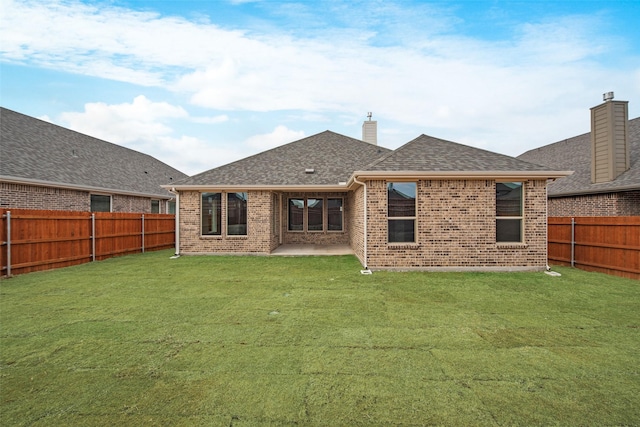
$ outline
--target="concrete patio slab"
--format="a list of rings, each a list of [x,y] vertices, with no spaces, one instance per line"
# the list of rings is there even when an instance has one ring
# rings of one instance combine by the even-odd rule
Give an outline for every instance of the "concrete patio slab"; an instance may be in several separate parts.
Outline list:
[[[309,244],[286,244],[280,246],[269,255],[278,256],[302,256],[315,255],[320,256],[343,255],[353,255],[354,253],[352,249],[347,245],[331,245]]]

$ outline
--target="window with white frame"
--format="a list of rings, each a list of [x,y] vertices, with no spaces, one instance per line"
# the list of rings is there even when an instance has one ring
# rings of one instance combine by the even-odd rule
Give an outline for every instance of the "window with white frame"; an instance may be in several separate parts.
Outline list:
[[[416,229],[416,196],[417,184],[414,182],[387,182],[388,226],[388,243],[410,243],[416,241],[415,231]]]
[[[496,182],[496,242],[522,242],[523,232],[523,182]]]

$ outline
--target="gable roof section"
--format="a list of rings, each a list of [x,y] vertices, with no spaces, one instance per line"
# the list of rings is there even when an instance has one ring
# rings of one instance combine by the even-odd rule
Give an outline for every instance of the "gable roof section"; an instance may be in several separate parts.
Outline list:
[[[5,108],[0,108],[0,180],[10,182],[92,191],[136,195],[150,197],[169,198],[173,195],[159,186],[187,177],[187,175],[148,155],[58,126]]]
[[[611,182],[591,184],[591,132],[584,134],[528,151],[520,155],[518,159],[533,162],[553,168],[568,169],[576,171],[572,175],[558,180],[549,185],[548,190],[549,197],[553,197],[634,190],[640,190],[640,117],[628,121],[628,134],[630,149],[630,168]]]
[[[504,155],[425,135],[422,135],[384,156],[366,167],[366,169],[358,174],[366,175],[372,172],[378,175],[386,173],[403,172],[408,175],[441,177],[452,176],[499,177],[518,176],[544,177],[565,176],[567,172],[550,171],[548,167],[538,165]]]
[[[176,183],[175,188],[220,187],[266,187],[275,186],[279,187],[316,186],[338,186],[340,182],[346,182],[355,170],[360,169],[391,150],[327,130],[323,132],[304,138],[193,176]],[[313,173],[307,173],[306,169],[313,169]]]

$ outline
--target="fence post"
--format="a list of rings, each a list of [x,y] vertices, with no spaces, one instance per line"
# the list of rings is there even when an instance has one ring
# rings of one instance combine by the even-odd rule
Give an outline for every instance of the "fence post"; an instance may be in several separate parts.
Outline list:
[[[146,252],[145,251],[145,220],[144,215],[143,213],[141,218],[142,220],[142,240],[141,238],[142,244],[142,253]]]
[[[572,217],[571,220],[571,267],[575,267],[575,218]]]
[[[7,210],[6,214],[7,224],[7,277],[11,277],[11,212]]]
[[[95,225],[95,213],[91,213],[91,225],[92,229],[91,230],[92,250],[92,261],[96,261],[96,246]]]

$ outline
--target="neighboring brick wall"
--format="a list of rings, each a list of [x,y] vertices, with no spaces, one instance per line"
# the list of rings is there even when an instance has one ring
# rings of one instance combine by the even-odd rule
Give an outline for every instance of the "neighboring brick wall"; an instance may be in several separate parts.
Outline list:
[[[0,182],[0,208],[81,211],[90,211],[91,207],[90,198],[90,192],[75,190]],[[151,198],[121,195],[115,194],[112,198],[112,212],[139,213],[151,213]],[[166,213],[166,200],[160,200],[160,213]]]
[[[640,215],[640,191],[632,191],[628,192],[581,195],[566,197],[557,197],[549,198],[549,216],[631,216]]]
[[[247,195],[247,236],[227,236],[225,232],[226,228],[226,197],[223,193],[222,202],[222,236],[201,236],[201,193],[196,191],[180,192],[179,214],[180,220],[180,252],[185,254],[214,253],[244,253],[269,254],[274,247],[273,210],[274,197],[270,191],[249,191]]]
[[[90,197],[88,192],[82,191],[37,186],[36,186],[0,182],[0,208],[51,210],[86,211],[90,211]]]
[[[345,213],[350,211],[348,194],[335,192],[329,193],[322,193],[315,192],[311,193],[282,193],[283,225],[283,244],[323,244],[327,245],[338,244],[349,244],[349,220]],[[323,205],[325,230],[323,231],[288,231],[288,201],[291,197],[300,199],[309,198],[325,199]],[[343,198],[343,231],[326,231],[327,217],[327,198]],[[307,213],[306,203],[303,216],[304,220],[304,229],[306,230]]]
[[[525,206],[524,244],[497,244],[495,240],[495,180],[418,180],[417,240],[415,244],[387,244],[387,204],[386,181],[372,181],[368,183],[368,228],[370,235],[368,242],[368,266],[372,268],[465,267],[529,268],[542,269],[546,266],[546,180],[524,182]]]
[[[619,193],[619,207],[618,216],[640,216],[640,191],[631,191],[629,192]]]

